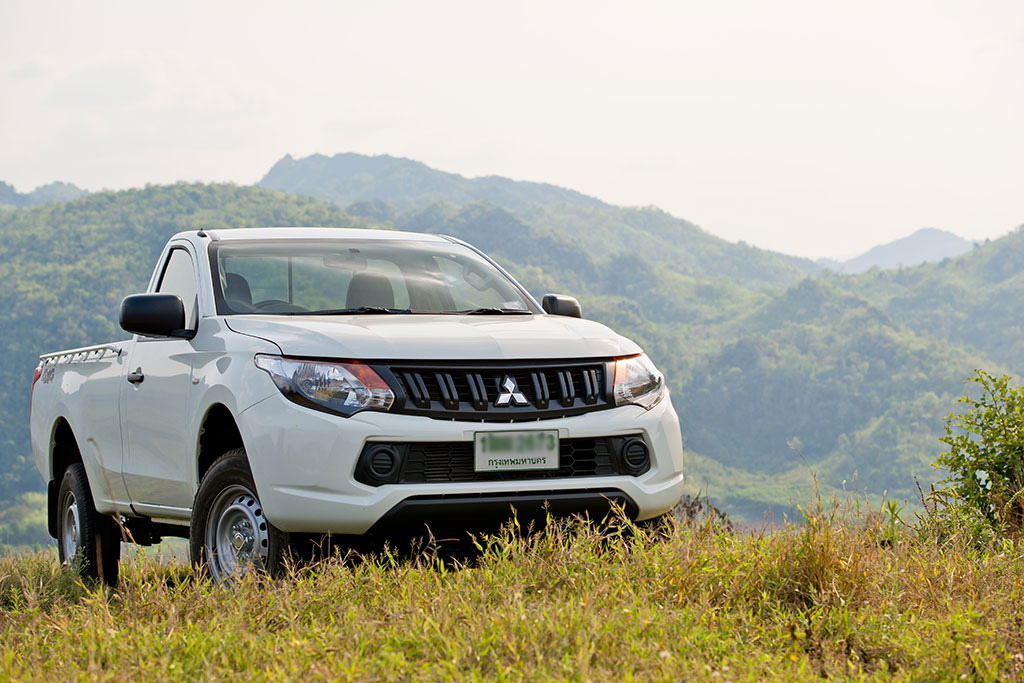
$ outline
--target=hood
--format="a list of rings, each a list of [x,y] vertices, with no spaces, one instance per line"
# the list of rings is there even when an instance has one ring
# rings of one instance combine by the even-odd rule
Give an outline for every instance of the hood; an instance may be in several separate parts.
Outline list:
[[[419,315],[306,316],[270,316],[246,315],[225,317],[226,325],[235,332],[264,339],[277,344],[284,355],[361,360],[502,360],[609,357],[640,353],[640,348],[635,343],[592,321],[544,315],[513,316]]]

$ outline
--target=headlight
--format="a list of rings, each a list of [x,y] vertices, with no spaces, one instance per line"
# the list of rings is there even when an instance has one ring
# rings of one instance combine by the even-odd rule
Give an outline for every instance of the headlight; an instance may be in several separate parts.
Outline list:
[[[363,410],[389,410],[394,400],[394,393],[387,383],[369,366],[360,362],[328,362],[291,359],[278,356],[259,354],[255,358],[255,365],[268,373],[281,392],[290,400],[305,406],[347,416]]]
[[[664,378],[647,356],[644,354],[615,360],[614,389],[615,402],[617,406],[628,405],[638,405],[648,410],[652,408],[660,401],[664,394]]]

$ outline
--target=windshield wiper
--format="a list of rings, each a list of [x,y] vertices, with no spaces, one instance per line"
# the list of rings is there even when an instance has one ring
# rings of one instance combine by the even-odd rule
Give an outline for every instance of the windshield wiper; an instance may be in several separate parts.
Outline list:
[[[530,310],[487,307],[466,310],[433,312],[425,311],[413,311],[409,309],[389,308],[377,306],[363,306],[354,308],[329,309],[312,311],[281,312],[275,313],[273,315],[306,316],[351,315],[376,314],[412,314],[416,313],[423,314],[489,315],[528,315],[532,314]]]
[[[406,314],[411,313],[411,309],[405,309],[389,308],[377,306],[361,306],[356,308],[330,309],[306,312],[297,315],[350,315],[373,314]]]
[[[532,314],[529,310],[490,307],[482,307],[480,308],[458,311],[456,312],[460,314],[471,315],[515,315]]]

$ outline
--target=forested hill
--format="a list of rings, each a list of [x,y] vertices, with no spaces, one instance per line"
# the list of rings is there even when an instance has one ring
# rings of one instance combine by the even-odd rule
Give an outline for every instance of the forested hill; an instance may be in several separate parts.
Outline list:
[[[864,298],[917,332],[948,340],[955,344],[973,347],[1019,373],[1024,373],[1024,225],[1002,238],[977,246],[961,257],[908,269],[882,271],[877,270],[845,278],[833,278],[839,286]]]
[[[39,187],[28,193],[20,193],[12,186],[0,180],[0,208],[21,208],[34,206],[54,201],[60,202],[73,200],[84,196],[88,193],[72,184],[63,182],[53,182]]]
[[[318,153],[298,160],[288,154],[277,162],[258,184],[264,187],[312,196],[342,204],[349,204],[357,201],[383,199],[404,208],[420,206],[440,200],[461,204],[484,201],[513,210],[524,208],[532,204],[566,203],[602,207],[604,202],[575,191],[544,183],[517,181],[497,176],[470,178],[437,170],[417,161],[385,155],[369,156],[351,153],[343,153],[329,157]]]
[[[90,195],[76,201],[0,213],[0,338],[7,353],[0,357],[0,500],[11,502],[24,490],[41,491],[43,483],[31,465],[26,415],[29,381],[38,353],[125,337],[115,322],[120,298],[144,288],[161,246],[171,234],[186,229],[281,225],[374,226],[456,234],[496,257],[536,295],[552,291],[579,295],[585,316],[605,322],[642,345],[666,373],[683,426],[690,486],[707,486],[712,499],[740,518],[759,519],[768,507],[783,511],[810,496],[812,471],[826,492],[844,485],[878,495],[914,498],[916,476],[926,486],[937,474],[928,466],[938,452],[942,421],[974,368],[1020,368],[1019,335],[1024,257],[1024,233],[1016,233],[942,264],[853,276],[807,276],[801,261],[722,241],[658,210],[562,204],[513,212],[483,201],[464,205],[441,202],[405,209],[381,200],[352,204],[347,212],[335,204],[256,187],[180,184]],[[4,512],[0,508],[0,543],[11,541]]]
[[[339,203],[350,213],[404,229],[460,232],[466,226],[484,233],[477,239],[512,240],[519,224],[529,224],[536,232],[554,235],[569,242],[593,258],[604,259],[626,251],[648,261],[670,265],[675,271],[705,278],[724,277],[753,288],[788,286],[810,273],[819,273],[822,267],[810,261],[719,239],[689,222],[652,207],[630,208],[612,206],[574,191],[545,184],[516,181],[495,176],[471,179],[433,169],[419,162],[387,156],[372,157],[349,153],[332,156],[315,155],[297,160],[287,155],[261,180],[261,185]]]
[[[932,228],[923,228],[906,237],[874,247],[859,256],[843,261],[828,259],[819,259],[818,264],[840,273],[852,274],[865,272],[873,268],[892,269],[915,266],[924,263],[939,262],[947,258],[954,258],[969,251],[973,246],[972,242],[953,233]]]
[[[674,272],[707,280],[726,281],[755,289],[789,286],[817,269],[811,262],[782,256],[746,245],[733,244],[715,237],[684,221],[655,208],[587,207],[560,205],[515,212],[483,202],[460,206],[446,202],[437,202],[424,208],[392,213],[388,224],[403,230],[441,232],[480,243],[480,248],[504,254],[522,254],[514,260],[521,263],[553,258],[537,250],[534,240],[544,237],[569,247],[577,256],[566,253],[564,257],[574,260],[584,257],[597,261],[613,261],[624,256],[667,267]],[[363,205],[357,202],[345,210],[357,215],[363,214]],[[380,211],[364,215],[380,220]],[[528,235],[529,241],[515,244]],[[558,264],[550,263],[555,271]]]

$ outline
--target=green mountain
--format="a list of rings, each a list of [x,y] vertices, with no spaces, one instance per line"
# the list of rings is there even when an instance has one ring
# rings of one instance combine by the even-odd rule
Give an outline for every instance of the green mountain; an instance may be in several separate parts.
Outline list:
[[[69,183],[61,182],[54,182],[39,187],[28,193],[20,193],[12,186],[0,180],[0,205],[9,208],[21,208],[35,206],[53,201],[58,202],[69,201],[85,196],[87,192]]]
[[[974,348],[1019,374],[1024,373],[1024,225],[1000,239],[990,241],[957,258],[897,271],[874,271],[852,277],[835,279],[837,285],[864,298],[916,333],[946,340],[957,345]]]
[[[637,253],[653,263],[665,265],[676,272],[704,279],[724,279],[757,289],[788,286],[808,275],[821,272],[821,268],[809,260],[776,253],[750,246],[744,243],[732,243],[714,236],[688,221],[673,216],[655,207],[638,208],[562,205],[536,206],[519,213],[527,221],[550,233],[576,239],[597,258],[608,258],[624,253]]]
[[[910,331],[861,298],[846,293],[827,280],[807,279],[753,311],[740,325],[739,337],[701,358],[678,403],[689,449],[732,469],[760,475],[762,483],[796,481],[813,471],[824,486],[839,489],[846,480],[850,489],[865,490],[877,496],[888,490],[889,496],[915,499],[915,478],[927,484],[936,477],[930,466],[940,450],[939,437],[944,417],[962,391],[961,382],[977,367],[999,368],[977,352]],[[719,491],[748,514],[757,514],[757,486],[743,493],[735,488]]]
[[[860,255],[844,261],[821,259],[817,263],[838,273],[854,274],[864,272],[873,268],[892,269],[942,261],[947,258],[954,258],[970,250],[973,246],[972,242],[953,233],[932,228],[923,228],[906,237],[875,247]]]
[[[367,156],[349,153],[332,156],[315,155],[297,160],[287,155],[259,182],[263,186],[311,196],[345,205],[347,213],[408,230],[447,231],[457,236],[474,235],[484,249],[506,252],[515,247],[508,245],[521,232],[520,223],[564,239],[599,260],[624,252],[639,254],[651,262],[669,264],[676,271],[704,278],[726,277],[754,287],[787,286],[810,273],[820,273],[821,267],[809,260],[774,253],[743,244],[733,244],[709,234],[693,224],[655,208],[627,208],[611,206],[580,193],[545,184],[516,181],[495,176],[471,179],[433,169],[419,162],[387,156]]]
[[[603,207],[603,202],[575,191],[543,183],[516,181],[497,176],[470,178],[433,169],[420,162],[386,155],[368,156],[351,153],[328,156],[316,154],[298,160],[288,154],[276,163],[258,184],[263,187],[311,196],[343,204],[361,201],[384,200],[405,208],[420,206],[437,201],[447,201],[459,204],[482,201],[514,210],[534,204],[568,203]]]

